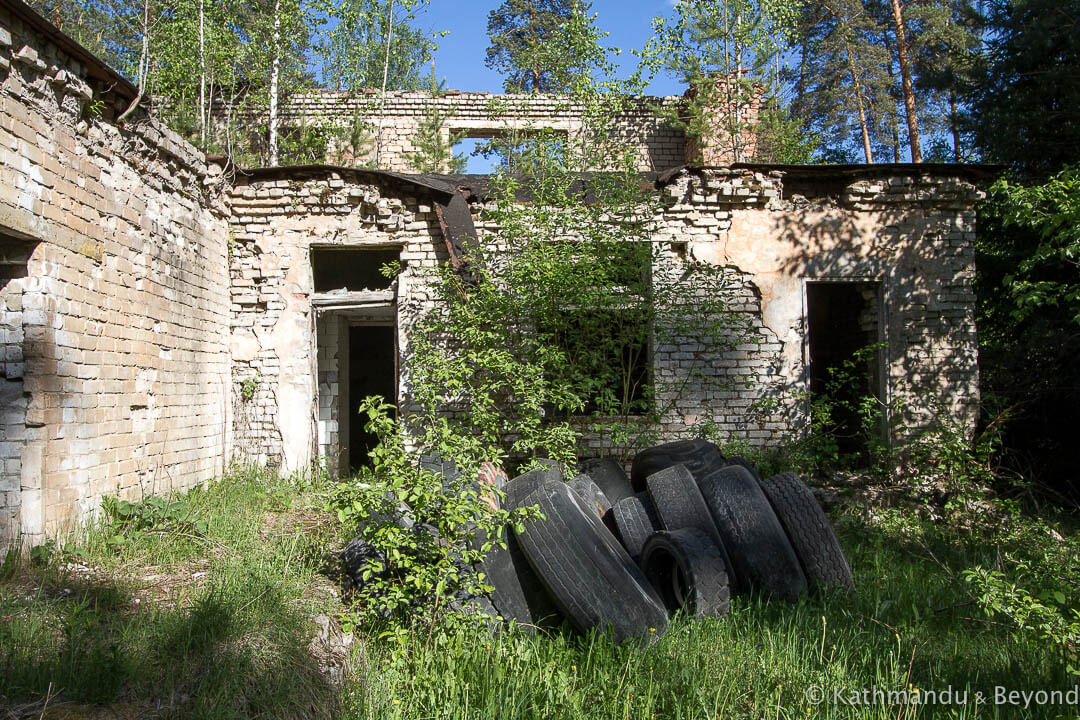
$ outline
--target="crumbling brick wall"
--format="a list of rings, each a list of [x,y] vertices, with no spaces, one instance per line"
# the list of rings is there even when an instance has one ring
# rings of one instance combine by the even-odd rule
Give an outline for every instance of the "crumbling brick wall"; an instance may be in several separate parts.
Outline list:
[[[683,277],[698,262],[724,268],[723,297],[738,344],[733,347],[685,342],[655,343],[651,363],[658,387],[678,388],[677,395],[657,399],[666,410],[658,429],[658,440],[693,436],[708,428],[721,438],[761,446],[787,440],[806,427],[809,415],[805,284],[821,280],[879,283],[883,316],[860,318],[861,326],[880,331],[885,347],[886,399],[903,407],[898,431],[912,432],[941,410],[973,429],[978,399],[973,283],[974,204],[980,193],[969,181],[915,168],[841,175],[808,185],[798,172],[749,167],[680,171],[660,188],[664,203],[653,224],[654,272]],[[423,272],[446,260],[444,241],[430,202],[378,175],[349,171],[300,172],[292,181],[285,168],[272,177],[247,179],[234,193],[234,387],[257,373],[266,383],[250,404],[250,427],[242,427],[243,410],[237,408],[236,451],[297,470],[315,453],[326,457],[332,469],[340,464],[341,416],[334,398],[341,393],[341,328],[326,316],[312,322],[310,250],[313,244],[400,245],[410,266],[399,283],[395,310],[400,348],[408,348],[409,330],[422,315],[435,309]],[[485,215],[482,191],[471,204],[479,241],[489,244],[497,229]],[[623,452],[606,438],[593,436],[584,438],[583,454]],[[402,373],[407,372],[408,357],[402,351]],[[406,383],[399,401],[408,403]],[[680,382],[693,369],[690,383]]]
[[[871,281],[881,284],[883,317],[878,318],[884,350],[885,400],[901,412],[891,420],[897,442],[941,416],[973,431],[979,403],[974,283],[975,203],[982,195],[975,185],[948,172],[909,166],[902,172],[868,166],[856,172],[807,169],[806,173],[746,169],[683,171],[664,190],[669,202],[660,236],[688,242],[691,257],[741,272],[756,296],[764,342],[743,359],[752,369],[753,388],[721,404],[689,402],[682,406],[689,417],[721,413],[736,433],[753,444],[771,444],[804,428],[809,413],[805,283],[812,281]]]
[[[221,473],[228,439],[228,292],[226,210],[216,192],[221,173],[174,133],[137,110],[123,128],[111,121],[131,100],[121,87],[103,82],[101,70],[78,58],[46,24],[14,6],[0,8],[0,240],[5,251],[29,247],[20,278],[7,278],[4,287],[5,384],[20,380],[21,391],[5,392],[2,446],[4,482],[0,490],[0,536],[36,542],[94,511],[104,493],[130,497],[188,487]]]
[[[434,95],[429,92],[389,92],[383,106],[377,93],[359,94],[325,90],[296,93],[282,102],[281,115],[284,134],[311,127],[323,130],[330,146],[326,161],[349,166],[374,167],[378,148],[380,170],[416,172],[414,157],[420,125],[431,112],[445,119],[440,134],[447,143],[452,133],[472,137],[497,137],[512,132],[554,130],[577,138],[588,131],[584,108],[564,96],[545,94],[499,94],[451,91]],[[644,171],[664,170],[684,163],[686,139],[683,132],[659,119],[654,107],[680,102],[680,97],[627,98],[624,110],[618,114],[613,133],[623,146],[633,151],[637,169]],[[226,118],[233,117],[224,104],[218,103],[213,109],[217,135],[224,139]],[[239,119],[243,128],[259,127],[264,119],[244,114]],[[261,136],[241,136],[257,151],[261,150]]]
[[[405,270],[397,279],[394,317],[401,346],[405,346],[412,323],[430,298],[429,290],[417,279],[449,258],[432,203],[389,177],[342,169],[328,172],[286,171],[239,177],[232,193],[231,256],[233,333],[232,337],[234,424],[234,453],[291,472],[308,470],[318,452],[335,470],[339,452],[334,443],[339,421],[329,394],[333,392],[340,328],[333,312],[318,319],[310,301],[314,288],[311,260],[311,247],[400,247]],[[254,394],[244,398],[243,382],[254,381]],[[324,366],[318,366],[317,351],[322,351]]]

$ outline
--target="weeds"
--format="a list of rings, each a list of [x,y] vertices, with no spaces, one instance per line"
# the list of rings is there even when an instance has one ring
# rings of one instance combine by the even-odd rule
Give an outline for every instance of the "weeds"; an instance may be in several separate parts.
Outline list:
[[[337,702],[337,695],[308,647],[314,632],[313,614],[334,612],[336,604],[311,592],[327,562],[327,548],[332,542],[323,519],[298,526],[276,513],[305,514],[312,498],[294,491],[292,484],[254,471],[242,471],[183,496],[150,499],[139,504],[110,499],[98,523],[51,546],[33,562],[23,562],[17,554],[7,558],[0,582],[0,707],[42,698],[50,691],[64,702],[101,703],[134,702],[143,707],[144,715],[193,718],[328,717]]]
[[[794,605],[750,597],[733,604],[732,614],[724,620],[676,620],[655,647],[615,646],[603,637],[580,639],[568,633],[530,636],[517,632],[483,636],[463,630],[447,632],[433,640],[418,628],[395,643],[375,642],[363,645],[362,664],[370,669],[367,682],[352,684],[343,699],[346,718],[550,718],[614,720],[628,718],[803,718],[991,717],[1054,718],[1070,711],[1069,707],[1001,708],[977,706],[975,693],[993,694],[995,687],[1069,689],[1075,682],[1054,646],[979,612],[962,579],[963,569],[994,562],[999,552],[1009,554],[1032,544],[1025,533],[1009,534],[994,545],[898,510],[870,516],[852,512],[837,519],[842,541],[849,554],[859,590],[854,600],[840,594],[804,599]],[[910,709],[893,704],[846,705],[836,702],[834,695],[876,688],[912,696],[949,687],[967,695],[967,703]],[[1071,548],[1042,543],[1065,572],[1076,572],[1078,559]]]

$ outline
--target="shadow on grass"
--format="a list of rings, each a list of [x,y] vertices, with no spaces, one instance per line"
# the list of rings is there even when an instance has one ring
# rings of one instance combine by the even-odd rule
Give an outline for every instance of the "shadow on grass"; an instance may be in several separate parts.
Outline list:
[[[199,718],[325,718],[333,712],[338,691],[323,675],[310,650],[308,624],[274,583],[245,567],[220,583],[191,589],[190,599],[171,608],[137,601],[134,593],[117,582],[73,577],[52,568],[22,567],[0,585],[0,707],[38,701],[50,694],[59,702],[103,704],[132,703],[143,707],[145,716]]]

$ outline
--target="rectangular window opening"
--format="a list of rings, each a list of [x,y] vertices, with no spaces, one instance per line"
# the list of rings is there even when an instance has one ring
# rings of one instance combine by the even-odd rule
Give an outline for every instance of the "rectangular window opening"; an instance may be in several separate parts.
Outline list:
[[[455,139],[453,146],[453,155],[464,160],[463,172],[469,174],[488,174],[496,172],[499,168],[518,169],[522,164],[522,159],[542,147],[549,153],[553,153],[556,161],[564,160],[567,147],[566,131],[547,129],[527,130],[473,129],[451,130],[451,137]]]
[[[318,293],[374,291],[389,289],[394,279],[382,274],[381,269],[385,264],[400,261],[401,247],[312,247],[311,252],[314,286],[314,292]]]
[[[639,308],[597,310],[569,310],[562,318],[558,326],[548,329],[558,346],[568,357],[570,378],[583,392],[584,414],[610,416],[646,414],[652,407],[652,369],[649,324],[645,311]]]

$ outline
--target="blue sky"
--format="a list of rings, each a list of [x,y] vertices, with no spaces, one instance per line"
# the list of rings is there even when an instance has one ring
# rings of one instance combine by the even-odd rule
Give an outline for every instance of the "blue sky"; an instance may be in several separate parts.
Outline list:
[[[501,4],[501,0],[490,0],[483,2],[463,2],[459,0],[431,0],[431,5],[419,18],[419,26],[432,30],[447,30],[451,33],[440,40],[436,58],[436,74],[446,80],[446,88],[467,91],[502,92],[502,76],[484,65],[489,40],[486,33],[488,12]],[[628,74],[636,68],[637,60],[629,50],[642,47],[651,35],[651,21],[655,15],[671,13],[670,0],[594,0],[592,11],[597,14],[597,26],[610,34],[605,44],[623,50],[618,62],[623,73]],[[659,95],[681,94],[685,88],[673,78],[662,76],[654,79],[648,90],[650,94]],[[479,157],[470,157],[466,172],[491,172],[491,162]],[[465,140],[456,147],[459,153],[469,154],[476,145],[476,140]]]
[[[485,55],[489,42],[486,32],[488,12],[501,4],[501,0],[489,0],[482,2],[464,2],[460,0],[431,0],[431,5],[419,19],[419,24],[425,28],[449,30],[450,34],[439,41],[440,47],[436,56],[436,73],[446,79],[446,88],[467,91],[502,92],[502,77],[484,65]],[[642,47],[651,34],[651,20],[655,15],[671,13],[670,0],[593,0],[593,12],[598,15],[597,24],[601,29],[610,33],[606,44],[623,50],[621,61],[624,70],[631,71],[636,67],[636,59],[628,53],[630,49]],[[684,88],[675,80],[666,77],[655,80],[649,93],[660,95],[681,94]]]

